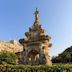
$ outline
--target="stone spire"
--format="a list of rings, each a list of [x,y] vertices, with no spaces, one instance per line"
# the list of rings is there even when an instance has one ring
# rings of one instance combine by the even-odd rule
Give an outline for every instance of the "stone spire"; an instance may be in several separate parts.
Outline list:
[[[35,16],[35,21],[33,25],[31,26],[33,27],[30,27],[28,32],[25,32],[25,34],[26,38],[20,39],[19,41],[23,46],[23,51],[21,55],[22,55],[22,64],[32,64],[30,65],[35,64],[45,64],[52,65],[52,62],[51,62],[49,54],[48,55],[49,51],[48,53],[50,47],[51,47],[52,44],[49,42],[51,38],[50,36],[46,35],[45,34],[45,30],[41,27],[39,19],[39,12],[36,7],[36,10],[34,14]]]
[[[34,14],[35,16],[35,24],[39,24],[39,12],[37,8],[36,9],[36,10]]]

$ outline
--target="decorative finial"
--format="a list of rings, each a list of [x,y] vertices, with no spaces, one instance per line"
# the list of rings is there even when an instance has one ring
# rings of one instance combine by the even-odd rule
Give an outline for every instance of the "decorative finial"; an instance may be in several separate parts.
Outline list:
[[[37,8],[36,9],[36,10],[34,14],[35,14],[35,21],[38,21],[39,19],[39,12]]]

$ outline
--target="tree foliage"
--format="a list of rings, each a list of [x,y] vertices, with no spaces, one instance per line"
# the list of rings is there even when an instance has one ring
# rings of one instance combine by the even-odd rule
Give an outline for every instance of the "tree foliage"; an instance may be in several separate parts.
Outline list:
[[[52,58],[52,62],[55,63],[72,63],[72,46],[68,48],[63,52],[57,56]]]
[[[17,58],[15,54],[7,51],[4,51],[0,52],[0,64],[6,63],[11,64],[16,64],[16,60]]]

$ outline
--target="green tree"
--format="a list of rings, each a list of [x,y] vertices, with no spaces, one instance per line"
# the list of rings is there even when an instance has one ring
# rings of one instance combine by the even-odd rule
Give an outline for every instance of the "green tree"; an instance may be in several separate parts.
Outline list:
[[[17,60],[16,54],[6,51],[2,51],[1,53],[0,51],[0,64],[6,63],[11,64],[16,64],[16,58]]]
[[[69,63],[70,61],[71,63],[71,54],[69,53],[67,53],[66,57]]]

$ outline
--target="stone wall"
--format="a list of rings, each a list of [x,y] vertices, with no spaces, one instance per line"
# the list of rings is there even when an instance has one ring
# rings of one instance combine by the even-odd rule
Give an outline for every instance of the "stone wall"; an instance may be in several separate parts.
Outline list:
[[[0,41],[0,52],[4,50],[11,52],[17,53],[18,52],[22,52],[23,50],[23,46],[15,40],[12,40],[8,42],[2,41]]]

